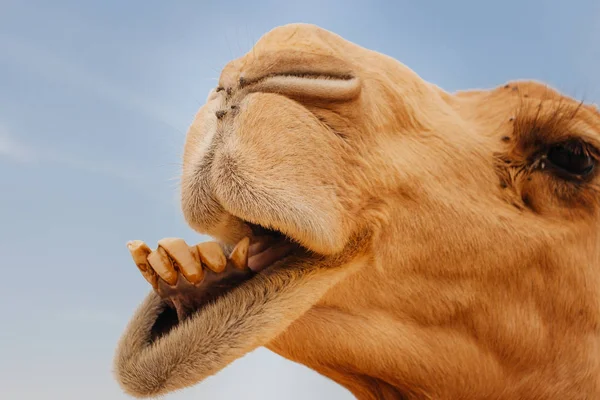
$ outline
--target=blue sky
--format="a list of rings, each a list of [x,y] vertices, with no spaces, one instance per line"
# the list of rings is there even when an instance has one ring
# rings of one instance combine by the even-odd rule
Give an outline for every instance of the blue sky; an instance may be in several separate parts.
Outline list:
[[[124,1],[106,0],[101,2],[0,0],[0,245],[2,284],[0,295],[0,398],[10,400],[126,399],[110,374],[115,344],[133,310],[149,290],[130,259],[124,243],[137,237],[151,244],[166,236],[184,237],[190,243],[207,240],[191,231],[182,218],[177,198],[180,158],[186,129],[226,62],[245,53],[262,34],[278,25],[293,22],[313,22],[359,44],[395,57],[426,79],[448,90],[493,87],[511,79],[530,78],[545,81],[573,96],[600,103],[600,3],[596,0],[560,1],[313,1],[290,2]],[[347,392],[313,372],[260,349],[201,384],[169,398],[352,399]]]

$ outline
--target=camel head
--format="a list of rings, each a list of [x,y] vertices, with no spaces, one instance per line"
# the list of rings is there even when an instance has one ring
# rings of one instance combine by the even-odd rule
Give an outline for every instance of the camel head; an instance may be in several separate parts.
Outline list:
[[[196,383],[261,345],[289,359],[300,362],[345,386],[360,399],[397,398],[591,398],[599,396],[600,248],[599,241],[600,179],[597,166],[600,155],[600,111],[532,80],[512,82],[491,89],[448,93],[423,79],[397,60],[356,45],[313,25],[293,24],[270,30],[245,56],[228,63],[188,131],[184,152],[181,196],[183,213],[191,228],[219,240],[226,253],[243,238],[268,238],[267,250],[250,262],[254,275],[198,309],[187,321],[172,322],[164,334],[154,339],[151,333],[166,308],[159,296],[151,293],[131,320],[118,350],[117,377],[127,392],[140,397],[162,394]]]

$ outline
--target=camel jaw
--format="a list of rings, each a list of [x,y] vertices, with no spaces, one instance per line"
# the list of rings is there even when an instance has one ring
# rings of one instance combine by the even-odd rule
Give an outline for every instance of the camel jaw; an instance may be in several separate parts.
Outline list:
[[[222,274],[230,273],[242,281],[225,292],[212,298],[181,321],[177,308],[155,291],[150,293],[135,312],[124,332],[117,347],[115,361],[115,376],[125,392],[139,398],[148,398],[167,394],[173,391],[194,385],[219,371],[230,363],[261,346],[265,346],[313,307],[334,286],[365,264],[364,250],[367,240],[361,237],[349,244],[347,250],[334,257],[326,257],[313,255],[291,254],[256,274],[247,268],[241,270],[237,268],[230,254]],[[213,270],[207,269],[204,278],[218,276]]]

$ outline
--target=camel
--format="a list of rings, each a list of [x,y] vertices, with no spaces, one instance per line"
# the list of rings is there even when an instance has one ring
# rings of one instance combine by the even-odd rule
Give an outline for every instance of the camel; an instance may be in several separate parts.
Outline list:
[[[511,81],[493,88],[449,93],[426,81],[397,60],[348,41],[334,33],[310,24],[289,24],[267,32],[248,53],[226,65],[215,88],[197,114],[185,139],[181,184],[181,208],[190,228],[215,240],[191,246],[178,238],[164,238],[154,250],[140,240],[128,243],[134,260],[153,288],[133,315],[116,348],[114,375],[125,392],[139,398],[163,395],[199,383],[249,352],[263,346],[285,358],[304,365],[347,388],[358,399],[599,399],[600,393],[600,245],[599,241],[600,181],[596,168],[600,156],[600,112],[594,105],[581,102],[537,81]]]

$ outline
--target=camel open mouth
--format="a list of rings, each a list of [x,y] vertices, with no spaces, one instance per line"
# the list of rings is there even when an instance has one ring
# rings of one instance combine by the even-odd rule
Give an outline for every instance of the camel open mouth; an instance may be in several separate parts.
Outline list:
[[[222,246],[216,242],[205,242],[189,247],[182,239],[168,238],[160,240],[156,250],[151,250],[143,241],[130,241],[128,247],[138,268],[164,302],[165,308],[158,316],[151,330],[151,340],[153,341],[164,335],[208,304],[227,294],[232,290],[249,281],[269,268],[276,268],[291,258],[300,259],[309,257],[312,252],[298,243],[294,239],[275,229],[244,221],[252,233],[251,237],[245,237],[237,243],[231,252],[227,255]]]

